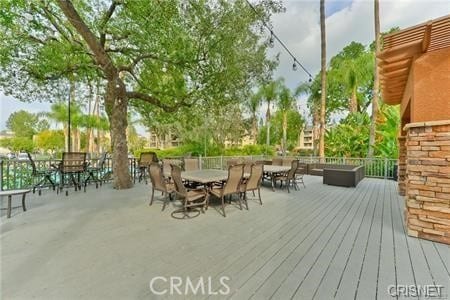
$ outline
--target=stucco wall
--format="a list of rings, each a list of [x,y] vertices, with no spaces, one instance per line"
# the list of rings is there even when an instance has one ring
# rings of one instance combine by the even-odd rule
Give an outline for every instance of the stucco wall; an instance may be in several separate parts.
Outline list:
[[[414,68],[412,68],[414,84],[412,89],[414,89],[411,108],[411,122],[419,122],[445,120],[450,119],[450,48],[446,48],[441,50],[426,53],[418,58],[414,62]]]

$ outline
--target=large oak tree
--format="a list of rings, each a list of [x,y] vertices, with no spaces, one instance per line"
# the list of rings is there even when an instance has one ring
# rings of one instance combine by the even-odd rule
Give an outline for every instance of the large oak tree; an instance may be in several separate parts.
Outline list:
[[[0,85],[3,91],[23,100],[47,99],[64,93],[68,82],[101,79],[104,87],[104,104],[110,123],[114,180],[115,189],[129,188],[132,184],[128,167],[126,131],[128,106],[131,101],[139,101],[168,112],[174,112],[183,107],[192,107],[203,101],[216,101],[210,96],[222,96],[222,101],[250,85],[253,79],[268,71],[273,66],[265,57],[267,43],[260,42],[265,33],[261,28],[261,19],[269,23],[271,13],[279,11],[282,7],[274,1],[262,1],[252,10],[245,1],[168,1],[96,0],[46,0],[38,1],[16,0],[3,0],[0,12]]]

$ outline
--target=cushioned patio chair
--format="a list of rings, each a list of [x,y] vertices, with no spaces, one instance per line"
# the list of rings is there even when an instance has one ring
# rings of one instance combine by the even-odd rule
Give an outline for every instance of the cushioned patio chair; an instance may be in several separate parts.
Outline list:
[[[164,210],[167,202],[171,200],[171,195],[175,190],[173,184],[168,182],[164,177],[163,171],[161,166],[159,163],[153,162],[148,167],[149,171],[152,188],[151,199],[149,205],[151,206],[153,202],[154,198],[154,194],[155,190],[163,193],[161,194],[165,197],[162,210]]]
[[[200,212],[194,208],[200,207],[202,213],[204,213],[204,209],[207,203],[208,199],[208,193],[203,189],[190,189],[186,188],[182,181],[181,174],[181,168],[177,165],[171,164],[171,175],[174,185],[174,187],[177,198],[180,198],[183,206],[182,208],[174,211],[171,215],[175,218],[182,219],[191,218],[197,216]],[[181,213],[181,217],[177,216]]]
[[[222,208],[223,216],[226,218],[224,197],[229,195],[238,194],[239,198],[239,204],[242,211],[242,204],[240,194],[240,186],[243,178],[244,170],[244,165],[240,164],[236,165],[228,167],[228,176],[226,181],[222,187],[218,187],[211,189],[211,194],[221,199]]]

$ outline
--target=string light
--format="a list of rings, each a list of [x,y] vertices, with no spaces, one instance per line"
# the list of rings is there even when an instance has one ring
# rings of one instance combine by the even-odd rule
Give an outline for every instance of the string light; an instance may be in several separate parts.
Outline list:
[[[293,69],[295,72],[297,69],[297,63],[308,76],[309,74],[309,82],[313,81],[312,80],[312,76],[311,74],[298,60],[287,47],[281,40],[273,31],[269,25],[262,19],[261,20],[261,21],[263,25],[271,34],[269,41],[269,47],[274,47],[272,46],[274,43],[274,39],[276,39],[285,50],[292,58],[294,60]],[[245,1],[258,17],[259,16],[258,12],[252,4],[247,0]]]

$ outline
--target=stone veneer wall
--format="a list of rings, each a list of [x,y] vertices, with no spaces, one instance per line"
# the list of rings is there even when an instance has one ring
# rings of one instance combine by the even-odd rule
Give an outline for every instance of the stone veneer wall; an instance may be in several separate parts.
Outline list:
[[[407,158],[406,171],[406,218],[409,235],[439,242],[450,244],[450,120],[440,121],[420,123],[413,123],[405,125],[405,131],[407,132],[406,141]]]
[[[399,151],[398,168],[397,172],[398,176],[397,180],[398,182],[398,189],[399,193],[402,197],[406,195],[406,157],[407,153],[406,146],[406,136],[400,136],[399,138],[398,136],[399,147]]]

